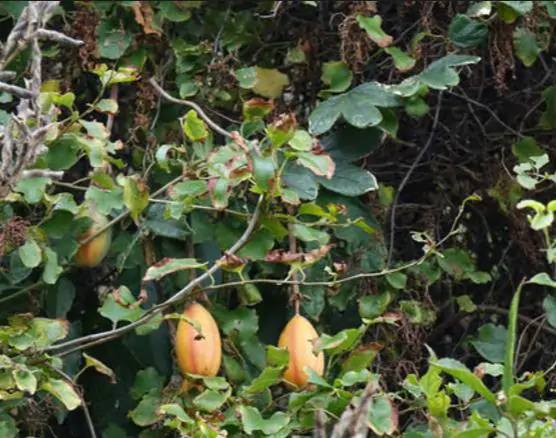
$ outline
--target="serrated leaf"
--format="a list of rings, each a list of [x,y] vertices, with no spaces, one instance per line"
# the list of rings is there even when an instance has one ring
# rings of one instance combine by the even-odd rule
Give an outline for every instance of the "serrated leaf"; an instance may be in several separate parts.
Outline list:
[[[75,409],[81,405],[81,399],[71,384],[63,380],[50,378],[41,385],[40,389],[50,393],[56,398],[63,403],[66,408],[71,411]]]
[[[163,260],[148,268],[142,281],[151,281],[155,280],[157,281],[167,275],[184,270],[205,268],[207,263],[199,263],[196,259],[184,258],[178,258],[174,259],[168,258],[164,258]]]

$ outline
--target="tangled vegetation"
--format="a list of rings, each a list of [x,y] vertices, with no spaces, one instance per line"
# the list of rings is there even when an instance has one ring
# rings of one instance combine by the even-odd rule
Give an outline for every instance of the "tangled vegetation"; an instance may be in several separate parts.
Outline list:
[[[0,3],[2,21],[0,59],[0,438],[27,437],[366,437],[551,438],[556,436],[556,242],[553,217],[556,210],[556,86],[554,72],[556,1],[183,1],[12,1]]]

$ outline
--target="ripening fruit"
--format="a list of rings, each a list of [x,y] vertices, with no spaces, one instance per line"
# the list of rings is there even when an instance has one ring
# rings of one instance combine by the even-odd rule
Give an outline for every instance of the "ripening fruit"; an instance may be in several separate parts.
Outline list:
[[[197,303],[192,303],[184,310],[184,316],[191,320],[196,322],[201,328],[202,338],[198,331],[190,324],[184,320],[180,320],[176,334],[175,345],[178,364],[181,370],[185,373],[195,374],[209,377],[217,374],[220,367],[222,354],[221,349],[221,340],[219,330],[217,325],[211,314],[201,305]]]
[[[308,380],[308,375],[304,370],[306,366],[322,377],[324,370],[324,355],[322,352],[317,355],[313,354],[313,343],[319,336],[315,329],[307,319],[300,315],[295,315],[288,323],[282,332],[277,345],[281,348],[286,347],[289,353],[289,363],[284,375],[284,379],[289,383],[301,388],[306,385]]]
[[[77,265],[83,267],[94,267],[100,264],[107,254],[110,248],[112,236],[110,227],[104,232],[85,244],[80,246],[74,258]],[[88,203],[86,209],[80,212],[77,216],[81,217],[86,215],[92,219],[93,223],[91,227],[79,237],[80,242],[84,240],[95,233],[109,222],[107,218],[99,212],[92,203]]]

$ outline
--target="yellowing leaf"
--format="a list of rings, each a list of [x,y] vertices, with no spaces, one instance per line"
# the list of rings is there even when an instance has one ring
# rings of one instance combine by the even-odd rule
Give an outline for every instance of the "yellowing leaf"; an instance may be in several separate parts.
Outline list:
[[[255,67],[257,75],[257,81],[253,89],[254,92],[259,95],[268,98],[276,98],[281,95],[283,88],[289,84],[288,76],[275,69],[268,69],[257,67]]]

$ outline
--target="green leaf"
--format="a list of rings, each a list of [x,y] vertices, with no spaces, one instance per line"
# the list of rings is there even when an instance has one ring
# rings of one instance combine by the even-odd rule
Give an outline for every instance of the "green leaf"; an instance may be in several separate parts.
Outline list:
[[[183,258],[177,259],[165,258],[148,269],[142,281],[151,281],[155,280],[157,281],[167,275],[184,270],[198,269],[206,267],[206,263],[200,263],[195,259]]]
[[[556,328],[556,298],[553,296],[547,296],[543,301],[543,308],[546,313],[547,320],[551,326]]]
[[[116,375],[114,371],[99,360],[91,356],[84,352],[82,354],[85,361],[85,368],[94,368],[97,372],[105,375],[109,377],[112,383],[116,383]]]
[[[330,239],[330,235],[326,232],[317,230],[298,223],[297,223],[292,226],[293,235],[298,239],[305,242],[318,242],[322,246],[327,245]]]
[[[489,16],[492,11],[492,1],[479,1],[469,6],[468,10],[466,11],[466,15],[473,18],[476,17]]]
[[[349,125],[338,128],[332,133],[321,139],[321,144],[337,165],[341,162],[346,163],[356,161],[374,152],[381,146],[383,135],[379,129],[375,128],[369,128],[359,129]]]
[[[96,30],[97,40],[96,39],[97,46],[97,50],[101,57],[116,60],[122,56],[130,45],[132,40],[132,35],[118,25],[115,26],[107,20],[100,20],[99,24]]]
[[[17,438],[19,435],[19,430],[15,421],[11,416],[4,412],[0,412],[0,435],[4,438]],[[28,3],[26,2],[13,2],[16,3]]]
[[[71,411],[75,409],[81,405],[81,400],[79,396],[73,387],[73,386],[64,380],[50,378],[41,385],[40,389],[50,393],[51,394],[63,403],[66,408]]]
[[[496,397],[484,384],[481,379],[476,376],[463,364],[455,359],[448,358],[444,358],[437,361],[432,361],[431,365],[449,374],[471,388],[476,392],[482,396],[488,401],[495,404],[496,402]]]
[[[542,286],[546,286],[554,288],[556,288],[556,281],[551,278],[547,273],[543,272],[537,274],[527,281],[527,283],[537,284]]]
[[[359,347],[349,355],[347,359],[342,363],[342,372],[345,373],[351,371],[358,371],[369,368],[373,362],[377,355],[380,350],[380,344],[367,344]]]
[[[531,137],[526,137],[521,139],[512,145],[512,154],[518,159],[520,163],[526,163],[530,161],[530,157],[540,156],[544,154],[544,150],[540,147],[535,139]]]
[[[233,310],[229,310],[219,306],[214,311],[214,315],[217,320],[222,331],[227,336],[236,336],[240,339],[245,339],[254,335],[258,330],[258,317],[256,311],[253,309],[239,307]]]
[[[45,167],[52,170],[65,170],[70,168],[78,161],[80,146],[74,137],[66,137],[62,136],[62,137],[52,142],[48,147],[48,152],[40,158],[39,156],[39,161],[44,159]]]
[[[272,386],[277,384],[281,381],[285,366],[280,366],[278,367],[268,367],[263,370],[260,375],[254,378],[250,384],[243,389],[242,393],[249,395],[260,393],[266,390]]]
[[[322,90],[320,94],[325,95],[328,93],[340,93],[345,91],[350,87],[352,79],[352,73],[346,63],[342,61],[331,61],[323,64],[322,69],[322,74],[321,79],[329,88]]]
[[[514,30],[513,43],[516,55],[526,67],[532,66],[535,62],[542,50],[538,44],[535,35],[527,29],[519,27]]]
[[[360,196],[364,194],[378,189],[378,183],[375,177],[371,172],[353,164],[341,163],[336,163],[334,172],[331,179],[318,177],[317,181],[328,190],[346,196],[353,197]]]
[[[86,130],[88,135],[100,140],[107,140],[109,136],[109,133],[105,125],[97,121],[93,121],[79,120],[79,122]]]
[[[123,178],[123,197],[124,205],[131,211],[131,216],[136,223],[138,223],[142,212],[149,205],[149,196],[148,187],[136,174]]]
[[[279,348],[272,345],[267,345],[266,351],[267,359],[268,364],[274,366],[284,366],[288,365],[289,361],[289,354],[286,348]]]
[[[198,408],[205,411],[210,412],[214,411],[218,409],[226,402],[228,398],[231,394],[231,388],[226,392],[220,392],[212,390],[206,390],[202,393],[193,399],[193,404]]]
[[[247,68],[242,68],[234,71],[233,73],[238,81],[241,88],[250,89],[254,87],[257,82],[257,70],[253,67],[245,67]]]
[[[207,191],[208,187],[207,182],[203,180],[186,180],[175,185],[169,190],[171,198],[178,200],[183,200],[189,197],[197,197],[201,195]]]
[[[49,177],[32,177],[30,178],[24,178],[19,180],[14,187],[15,191],[22,193],[24,197],[26,202],[30,204],[35,204],[41,201],[44,197],[46,188],[52,181]]]
[[[19,255],[22,262],[26,267],[30,268],[34,268],[40,265],[41,261],[41,249],[37,243],[32,239],[28,239],[25,244],[18,249]]]
[[[319,176],[323,176],[327,179],[332,178],[335,170],[335,164],[330,156],[323,154],[321,155],[317,155],[311,152],[299,152],[297,156],[297,163],[311,170],[315,175]]]
[[[340,384],[345,387],[349,387],[355,385],[359,383],[366,383],[372,378],[370,371],[363,369],[358,371],[349,371],[343,374],[341,378],[337,379]]]
[[[451,21],[448,31],[448,37],[455,46],[464,49],[474,48],[486,41],[488,34],[488,27],[479,21],[472,19],[466,15],[461,14],[457,14]]]
[[[115,326],[120,321],[134,322],[144,314],[144,310],[138,306],[135,298],[126,286],[122,286],[114,292],[108,295],[99,311],[102,316],[112,321]]]
[[[181,3],[180,6],[183,5],[183,7],[179,7],[173,2],[169,2],[163,1],[158,3],[158,7],[162,16],[165,19],[172,22],[183,22],[187,21],[191,18],[192,14],[188,7],[188,2]]]
[[[507,6],[517,13],[520,16],[527,14],[533,10],[533,1],[513,1],[515,0],[505,1],[503,0],[496,3],[498,3]]]
[[[261,431],[266,435],[273,435],[277,433],[288,425],[290,421],[290,417],[286,414],[282,412],[276,412],[268,419],[264,419],[256,408],[242,405],[238,409],[241,416],[242,424],[245,432],[250,436],[255,431]]]
[[[514,383],[514,361],[517,338],[517,328],[519,312],[519,304],[521,292],[524,284],[520,283],[512,298],[508,318],[508,335],[506,344],[504,364],[504,372],[502,382],[502,389],[505,394],[510,394],[510,390]]]
[[[15,383],[17,387],[20,391],[24,391],[32,395],[36,392],[37,386],[37,379],[31,371],[26,368],[20,368],[18,369],[14,369],[12,373]]]
[[[54,284],[57,282],[59,275],[63,272],[63,268],[58,264],[58,257],[57,253],[50,248],[44,248],[45,263],[44,268],[42,276],[43,281],[47,284]]]
[[[115,115],[118,111],[118,104],[116,100],[110,99],[102,99],[96,104],[95,109],[98,111]]]
[[[46,298],[46,312],[48,317],[66,317],[75,299],[76,291],[73,283],[63,276],[58,281],[54,287],[48,290]]]
[[[413,324],[426,325],[432,324],[436,319],[436,314],[434,310],[427,307],[421,301],[415,300],[403,300],[399,302],[400,308],[407,318],[409,322]]]
[[[369,412],[369,426],[373,431],[376,434],[380,436],[387,435],[389,436],[394,434],[398,428],[398,411],[386,394],[382,394],[373,398],[372,405]]]
[[[494,363],[502,363],[504,360],[504,354],[506,346],[507,331],[505,327],[500,325],[495,325],[490,323],[484,325],[479,328],[478,338],[471,341],[471,343],[480,355],[487,360]]]
[[[194,420],[190,416],[186,414],[182,407],[176,403],[172,403],[170,404],[163,404],[158,408],[158,412],[163,415],[168,415],[175,416],[180,422],[192,425],[195,424]]]
[[[392,300],[392,295],[388,292],[384,292],[378,295],[369,295],[364,297],[359,300],[359,313],[362,318],[369,319],[374,319],[380,316],[385,313],[388,307]]]
[[[277,169],[275,161],[272,157],[266,157],[255,155],[252,159],[254,168],[253,173],[254,178],[258,186],[264,190],[269,191],[274,185],[276,181],[276,173]]]
[[[402,290],[406,288],[407,280],[407,275],[402,272],[395,272],[387,275],[386,274],[386,279],[389,284],[395,289],[400,290]]]
[[[155,368],[150,367],[145,369],[144,369],[137,372],[134,383],[130,391],[131,397],[136,401],[141,399],[145,394],[152,393],[158,393],[162,390],[165,378],[159,375]]]
[[[281,95],[284,88],[289,84],[289,80],[288,76],[280,72],[276,69],[268,69],[259,67],[255,67],[256,73],[256,82],[252,89],[255,93],[263,97],[270,98],[277,98]]]
[[[357,15],[356,20],[360,27],[365,30],[367,34],[373,42],[375,42],[378,46],[383,48],[388,46],[392,43],[393,39],[392,37],[384,32],[381,26],[382,24],[382,19],[378,14],[372,17],[368,17],[361,15]]]
[[[417,61],[408,54],[402,50],[396,47],[388,47],[383,50],[392,57],[395,66],[397,70],[401,72],[405,72],[409,71],[414,68]]]
[[[296,164],[292,162],[288,162],[282,174],[282,182],[287,188],[295,193],[301,200],[310,201],[317,198],[319,186],[315,179],[314,175],[309,170],[302,166]]]
[[[196,111],[192,109],[185,116],[183,122],[183,128],[186,135],[189,140],[194,141],[204,141],[208,136],[208,131],[207,127],[205,123],[198,115]]]
[[[444,57],[433,62],[421,73],[415,78],[431,88],[441,90],[447,89],[449,87],[453,87],[459,84],[459,76],[454,67],[457,67],[476,63],[480,61],[480,57],[468,55],[455,55],[451,54]]]
[[[85,194],[85,199],[88,201],[93,201],[101,214],[107,215],[111,214],[113,210],[117,210],[123,208],[123,190],[119,187],[115,187],[111,190],[103,190],[94,186],[90,186]]]
[[[141,400],[137,406],[133,410],[129,412],[129,416],[136,425],[143,427],[153,425],[159,421],[158,408],[161,402],[161,399],[158,395],[150,393],[143,398]]]
[[[306,131],[302,129],[297,129],[294,134],[291,140],[290,138],[289,144],[292,148],[298,151],[309,151],[312,149],[314,141],[313,137]]]
[[[420,118],[424,116],[429,112],[430,108],[426,101],[420,97],[414,96],[404,101],[404,108],[408,115],[415,118]]]

